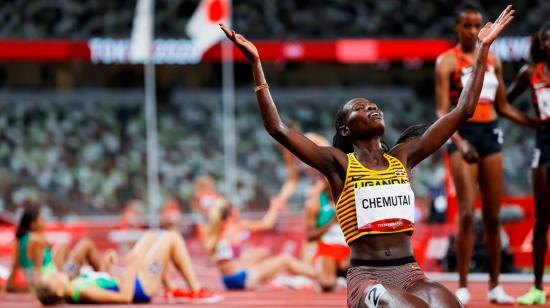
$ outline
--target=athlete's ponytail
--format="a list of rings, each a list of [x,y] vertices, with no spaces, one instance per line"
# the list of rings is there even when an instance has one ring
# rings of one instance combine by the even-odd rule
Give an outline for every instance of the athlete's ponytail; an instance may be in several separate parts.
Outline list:
[[[347,138],[340,134],[339,128],[344,125],[345,114],[344,109],[345,104],[344,104],[337,113],[336,118],[335,125],[335,129],[336,131],[333,138],[333,146],[339,149],[345,153],[352,153],[354,150],[353,145]]]
[[[426,130],[430,127],[430,124],[418,124],[409,127],[403,131],[403,132],[398,139],[395,145],[402,143],[414,138],[422,136]]]
[[[223,198],[219,198],[214,201],[211,207],[208,212],[208,222],[206,236],[205,241],[205,245],[209,254],[213,254],[219,239],[223,223],[229,215],[231,210],[231,205],[227,199]]]
[[[31,228],[31,224],[36,221],[40,214],[40,212],[38,208],[34,206],[30,205],[26,205],[23,214],[20,219],[19,223],[16,230],[16,237],[19,241],[23,236],[29,232]]]

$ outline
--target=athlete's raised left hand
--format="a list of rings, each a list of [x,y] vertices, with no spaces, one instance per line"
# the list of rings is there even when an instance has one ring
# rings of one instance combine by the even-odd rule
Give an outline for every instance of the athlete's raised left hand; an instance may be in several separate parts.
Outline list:
[[[514,17],[515,10],[513,10],[511,5],[508,5],[504,11],[500,15],[493,23],[489,22],[481,29],[478,35],[478,38],[481,43],[487,45],[491,45],[494,41],[501,33],[504,29],[511,21]]]

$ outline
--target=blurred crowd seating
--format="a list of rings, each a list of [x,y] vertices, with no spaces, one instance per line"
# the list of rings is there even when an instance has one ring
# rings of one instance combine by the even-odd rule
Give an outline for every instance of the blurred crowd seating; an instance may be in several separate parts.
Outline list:
[[[452,37],[453,13],[458,1],[448,0],[436,0],[432,1],[410,0],[405,2],[398,0],[374,1],[324,0],[299,1],[295,0],[268,1],[264,0],[235,0],[233,14],[235,28],[249,37],[263,39],[328,38],[349,37]],[[134,1],[115,0],[107,1],[55,1],[33,0],[4,1],[0,8],[0,37],[21,38],[57,38],[86,39],[92,37],[129,37],[134,13]],[[506,4],[513,4],[518,11],[514,24],[505,32],[509,35],[528,35],[537,30],[550,15],[550,2],[545,0],[513,0],[504,2],[484,0],[480,2],[490,17],[495,19]],[[185,37],[185,26],[200,0],[156,0],[155,15],[155,31],[157,37]]]
[[[116,97],[109,101],[82,93],[82,101],[66,102],[48,101],[47,96],[42,103],[16,102],[0,104],[0,171],[4,180],[0,185],[1,209],[11,210],[19,202],[26,199],[45,199],[36,196],[44,194],[57,201],[45,201],[54,212],[93,213],[118,213],[129,200],[146,198],[146,155],[145,123],[140,100],[130,104],[117,102]],[[222,113],[221,100],[217,91],[204,90],[203,96],[197,90],[177,92],[165,102],[159,102],[158,119],[160,151],[160,179],[163,198],[175,197],[189,209],[187,204],[192,195],[193,181],[197,176],[208,174],[217,179],[220,190],[223,179]],[[366,93],[384,109],[386,125],[385,140],[390,146],[396,141],[399,133],[411,124],[433,121],[434,113],[432,105],[419,99],[406,88],[392,87],[375,90],[369,88],[311,89],[291,90],[279,89],[273,91],[283,119],[298,121],[303,131],[316,131],[331,140],[334,131],[333,123],[338,106],[346,100]],[[270,196],[276,194],[286,177],[286,171],[280,151],[263,127],[253,96],[247,89],[237,91],[237,129],[238,189],[235,194],[246,209],[266,208]],[[506,193],[529,195],[529,164],[532,148],[532,135],[525,139],[526,131],[501,120],[505,131]],[[441,155],[436,155],[417,168],[413,174],[415,191],[418,197],[426,197],[443,185]],[[299,185],[295,205],[299,207],[307,191],[307,180]]]

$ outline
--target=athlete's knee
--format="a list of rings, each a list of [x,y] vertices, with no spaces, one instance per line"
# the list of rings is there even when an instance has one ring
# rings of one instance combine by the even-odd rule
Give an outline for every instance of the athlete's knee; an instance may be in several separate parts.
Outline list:
[[[546,219],[536,218],[535,221],[535,232],[543,232],[545,235],[550,225],[550,219]]]
[[[287,252],[282,252],[284,253],[280,253],[279,256],[283,259],[287,261],[291,261],[294,257],[291,254]]]
[[[85,237],[81,239],[78,244],[82,246],[87,248],[92,247],[92,248],[96,246],[95,245],[93,241],[89,238],[87,237]]]
[[[362,305],[359,306],[362,307],[373,308],[380,307],[389,307],[391,303],[388,290],[380,283],[371,285],[364,290],[362,297]]]
[[[483,223],[486,233],[491,234],[498,234],[500,227],[500,223],[498,215],[491,216],[487,215],[483,218]]]
[[[459,217],[460,226],[464,228],[469,228],[473,226],[474,220],[474,212],[470,210],[464,210],[460,212]]]
[[[318,277],[318,281],[319,285],[321,288],[322,292],[329,292],[333,291],[336,286],[336,277],[334,276],[322,275]]]
[[[168,231],[163,231],[161,237],[165,238],[163,239],[176,240],[183,240],[183,239],[180,233],[174,230],[166,230]]]
[[[535,228],[546,229],[548,229],[548,226],[550,226],[550,219],[538,218],[536,218],[535,221]]]

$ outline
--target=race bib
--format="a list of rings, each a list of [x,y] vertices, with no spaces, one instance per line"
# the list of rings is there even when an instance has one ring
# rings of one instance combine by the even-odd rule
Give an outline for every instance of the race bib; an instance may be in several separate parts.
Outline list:
[[[387,292],[386,288],[381,284],[377,284],[368,288],[365,292],[366,296],[364,301],[367,306],[367,308],[377,308],[381,296]]]
[[[404,229],[412,227],[414,223],[415,209],[415,201],[413,192],[409,184],[394,184],[386,185],[361,187],[355,188],[355,200],[357,223],[359,231],[388,231]]]
[[[479,100],[494,101],[496,96],[497,90],[499,83],[493,69],[489,68],[485,75],[484,80]],[[462,86],[465,87],[472,74],[472,66],[467,67],[462,69],[461,78]]]
[[[550,88],[548,87],[542,87],[536,90],[536,94],[537,98],[539,113],[540,111],[540,117],[542,121],[544,121],[550,119]]]

